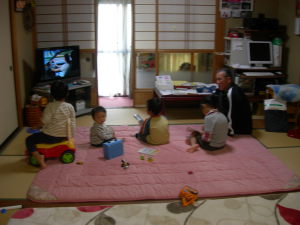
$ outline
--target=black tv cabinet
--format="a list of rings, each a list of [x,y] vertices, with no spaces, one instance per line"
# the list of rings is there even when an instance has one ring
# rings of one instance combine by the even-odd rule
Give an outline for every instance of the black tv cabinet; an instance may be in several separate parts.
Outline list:
[[[76,114],[76,116],[78,116],[90,113],[91,109],[91,84],[74,84],[70,83],[68,86],[69,88],[69,92],[65,102],[67,102],[72,104],[75,110]],[[38,95],[47,97],[48,101],[53,101],[53,100],[50,94],[50,85],[45,85],[43,86],[37,86],[33,88],[33,92]]]

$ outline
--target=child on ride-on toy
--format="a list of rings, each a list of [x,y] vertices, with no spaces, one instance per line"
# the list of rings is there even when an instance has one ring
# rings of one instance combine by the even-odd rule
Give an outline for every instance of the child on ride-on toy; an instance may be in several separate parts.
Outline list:
[[[74,107],[69,103],[65,102],[65,99],[68,93],[68,86],[61,81],[57,81],[52,83],[50,91],[51,94],[55,100],[54,102],[50,102],[46,107],[43,113],[42,121],[43,127],[39,133],[35,133],[31,135],[26,138],[26,145],[28,152],[35,157],[39,164],[42,169],[46,168],[46,165],[44,155],[41,155],[37,150],[36,145],[41,143],[46,144],[52,144],[62,142],[68,138],[68,120],[70,120],[71,132],[72,137],[74,133],[74,129],[76,125],[75,112]]]

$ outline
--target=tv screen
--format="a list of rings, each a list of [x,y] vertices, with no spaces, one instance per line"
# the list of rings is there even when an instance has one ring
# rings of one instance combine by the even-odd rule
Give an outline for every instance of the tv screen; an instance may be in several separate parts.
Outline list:
[[[267,64],[273,64],[272,44],[271,42],[265,41],[249,41],[248,44],[248,54],[249,64],[256,64],[260,65]]]
[[[79,46],[64,46],[62,47],[40,48],[37,49],[36,60],[37,65],[36,66],[37,71],[36,72],[36,79],[37,83],[45,83],[57,80],[65,79],[74,80],[80,78],[80,51]]]

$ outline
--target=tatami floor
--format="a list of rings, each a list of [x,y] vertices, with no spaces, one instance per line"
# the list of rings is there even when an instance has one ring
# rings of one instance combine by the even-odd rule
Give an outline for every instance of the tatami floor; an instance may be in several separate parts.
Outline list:
[[[1,183],[0,190],[0,206],[14,205],[21,204],[27,207],[31,206],[30,202],[26,200],[26,193],[35,175],[40,170],[27,164],[26,164],[24,155],[25,147],[24,140],[29,135],[26,131],[26,128],[22,128],[4,147],[1,151],[0,156],[0,179]],[[273,154],[277,157],[289,168],[300,177],[300,139],[289,138],[285,133],[265,132],[264,127],[263,116],[253,116],[254,128],[253,135]],[[120,108],[118,109],[107,109],[107,119],[106,123],[109,125],[137,125],[137,121],[133,118],[133,114],[138,113],[143,117],[147,116],[145,108]],[[180,109],[176,108],[169,108],[165,111],[170,124],[184,124],[203,123],[199,109],[197,108]],[[90,127],[93,122],[89,114],[83,116],[77,117],[77,126],[85,126]],[[0,216],[0,224],[7,224],[3,221],[4,216]]]

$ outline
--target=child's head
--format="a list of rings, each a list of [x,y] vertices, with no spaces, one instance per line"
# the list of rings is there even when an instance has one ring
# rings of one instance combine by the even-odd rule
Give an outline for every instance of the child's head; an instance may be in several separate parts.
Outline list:
[[[218,108],[217,107],[217,100],[215,95],[207,95],[209,96],[205,96],[201,101],[201,109],[204,115],[206,115],[210,110]]]
[[[54,99],[58,101],[63,100],[67,97],[68,91],[68,87],[64,82],[60,81],[55,81],[55,82],[51,84],[51,90],[50,88],[51,94],[52,95]]]
[[[158,115],[160,114],[162,109],[162,105],[160,99],[156,98],[152,98],[147,101],[147,109],[148,113],[149,113],[154,116]]]
[[[92,115],[93,120],[99,124],[101,124],[105,122],[106,118],[106,110],[105,108],[101,106],[96,106],[98,107],[93,108],[91,112],[91,117]]]

